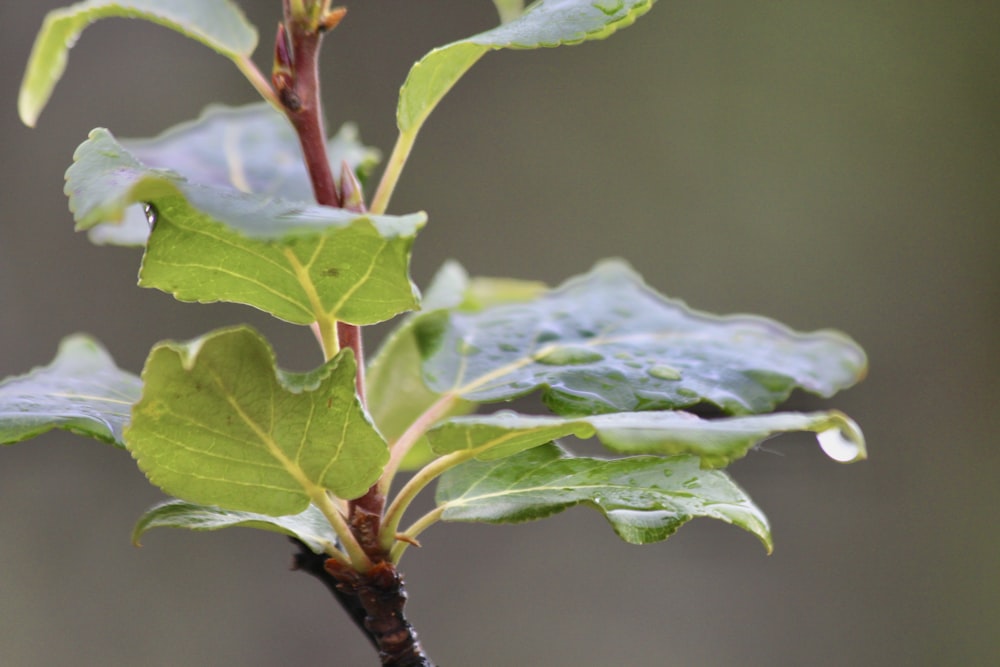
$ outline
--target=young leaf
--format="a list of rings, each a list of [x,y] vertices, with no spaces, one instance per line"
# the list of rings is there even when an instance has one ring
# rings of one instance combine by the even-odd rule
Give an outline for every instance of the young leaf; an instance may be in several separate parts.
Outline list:
[[[304,375],[277,371],[272,349],[260,335],[246,327],[217,332],[187,344],[165,343],[154,347],[143,370],[143,396],[133,409],[132,422],[125,434],[130,450],[151,481],[169,494],[189,502],[275,516],[303,513],[311,500],[325,496],[326,490],[346,500],[360,496],[377,480],[388,458],[387,445],[369,421],[354,392],[355,361],[348,349],[316,371]]]
[[[35,41],[20,91],[18,103],[20,117],[25,124],[33,126],[66,68],[68,52],[88,25],[100,19],[115,17],[144,19],[177,31],[236,61],[249,56],[257,45],[257,33],[237,5],[229,0],[90,0],[49,12]]]
[[[429,389],[422,379],[420,350],[414,335],[416,316],[409,318],[399,325],[386,340],[370,363],[367,372],[367,389],[368,407],[381,431],[391,443],[395,440],[423,413],[440,399],[443,395]],[[423,311],[458,308],[464,311],[475,311],[494,304],[521,302],[535,298],[546,289],[543,283],[508,279],[480,278],[471,279],[457,262],[451,261],[442,266],[431,282],[422,301]],[[403,470],[419,467],[434,457],[425,443],[411,450],[401,466]],[[466,414],[476,408],[474,403],[457,399],[448,415]]]
[[[410,252],[417,230],[425,223],[426,215],[372,216],[258,194],[243,193],[228,187],[195,185],[173,171],[149,168],[124,149],[106,130],[98,129],[79,147],[68,173],[66,190],[79,230],[121,219],[132,204],[147,203],[153,225],[140,274],[140,284],[166,291],[183,301],[230,301],[254,306],[287,321],[305,325],[323,319],[370,325],[417,306],[417,292],[408,275]]]
[[[433,391],[453,394],[474,402],[506,401],[540,388],[550,409],[563,416],[583,416],[598,413],[678,409],[705,401],[733,414],[769,412],[797,387],[826,397],[855,383],[865,374],[865,354],[854,342],[837,332],[796,333],[773,321],[753,316],[718,317],[690,310],[682,302],[670,300],[651,290],[625,263],[609,261],[528,303],[496,305],[477,312],[438,312],[417,318],[415,335],[424,357],[424,380]]]
[[[397,124],[401,134],[415,133],[436,105],[469,68],[488,51],[506,48],[527,49],[575,44],[585,41],[603,39],[628,26],[651,9],[654,0],[545,0],[534,3],[515,18],[496,28],[433,50],[412,67],[401,89],[397,112]],[[496,3],[502,14],[506,9],[515,10],[515,3],[505,1]]]
[[[316,553],[323,553],[336,544],[337,538],[329,523],[318,508],[310,504],[301,514],[275,517],[249,512],[241,512],[194,504],[178,500],[169,500],[154,506],[141,517],[133,529],[132,542],[139,547],[141,535],[154,528],[180,528],[197,531],[211,531],[232,527],[245,527],[278,532],[298,539]]]
[[[59,428],[124,447],[122,432],[129,419],[130,407],[139,399],[141,384],[139,378],[116,367],[112,358],[99,343],[84,335],[75,335],[62,340],[56,357],[50,365],[35,369],[24,375],[8,378],[0,383],[0,444],[15,443],[44,433],[54,428]]]
[[[716,518],[738,526],[756,535],[770,552],[772,548],[771,535],[766,518],[745,493],[723,472],[702,469],[694,456],[658,457],[632,457],[614,460],[574,457],[554,444],[548,444],[496,461],[469,461],[445,473],[439,482],[436,497],[442,520],[496,523],[515,523],[547,517],[579,504],[591,506],[602,513],[622,539],[635,545],[665,540],[687,521],[697,517]]]
[[[814,413],[782,413],[706,420],[686,412],[668,411],[606,414],[580,419],[522,415],[510,412],[452,418],[429,431],[427,437],[434,452],[440,455],[462,450],[480,449],[477,459],[485,461],[500,458],[571,435],[581,438],[596,437],[612,451],[628,454],[693,455],[700,459],[704,467],[721,468],[742,457],[751,449],[765,440],[779,434],[797,431],[811,431],[817,433],[820,445],[829,456],[840,462],[851,462],[865,458],[864,439],[858,426],[844,414],[835,411]]]

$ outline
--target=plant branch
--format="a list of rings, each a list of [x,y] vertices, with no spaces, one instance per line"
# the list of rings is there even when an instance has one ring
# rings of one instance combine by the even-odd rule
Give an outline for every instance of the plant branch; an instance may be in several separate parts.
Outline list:
[[[327,560],[324,568],[337,582],[337,588],[355,598],[365,613],[363,627],[376,644],[382,664],[388,667],[435,667],[430,659],[426,656],[414,630],[404,615],[404,607],[407,597],[402,578],[392,563],[385,562],[375,565],[370,571],[362,573],[340,566],[336,561]]]
[[[316,200],[321,205],[340,207],[341,201],[335,184],[326,149],[326,137],[323,125],[319,84],[318,59],[323,33],[315,29],[310,29],[308,22],[289,14],[286,8],[286,22],[279,25],[276,37],[275,64],[272,80],[285,113],[298,135]]]
[[[388,552],[379,541],[385,498],[377,482],[364,496],[348,502],[346,519],[326,492],[312,499],[333,527],[351,562],[335,557],[323,561],[323,569],[329,576],[318,574],[316,559],[299,555],[295,563],[321,579],[377,648],[382,664],[397,667],[432,667],[403,613],[406,596],[401,576],[387,560]],[[316,199],[320,205],[364,211],[364,200],[349,168],[342,169],[340,188],[335,184],[328,157],[319,90],[318,55],[323,35],[343,19],[344,9],[330,10],[329,0],[284,0],[284,22],[278,25],[272,83],[281,105],[297,133]],[[346,323],[320,318],[314,328],[327,357],[339,347],[351,347],[357,361],[356,390],[360,400],[365,403],[363,348],[360,327]]]

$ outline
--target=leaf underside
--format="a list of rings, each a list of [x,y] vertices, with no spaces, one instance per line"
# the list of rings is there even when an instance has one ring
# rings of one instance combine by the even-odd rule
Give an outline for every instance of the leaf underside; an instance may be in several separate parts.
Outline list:
[[[645,544],[664,540],[690,519],[700,517],[716,518],[738,526],[756,535],[770,552],[772,548],[771,534],[766,518],[745,493],[723,472],[702,469],[697,458],[692,456],[662,457],[631,457],[614,460],[573,457],[555,444],[547,444],[501,460],[467,462],[445,473],[439,482],[436,499],[444,521],[470,521],[492,523],[515,523],[544,518],[581,504],[589,506],[602,513],[622,539],[632,544]]]
[[[129,419],[130,408],[139,398],[141,383],[138,377],[119,368],[100,344],[85,335],[74,335],[63,340],[56,357],[50,365],[35,369],[25,375],[8,378],[0,384],[0,444],[14,443],[45,433],[55,427],[124,447],[122,432]]]
[[[163,343],[152,350],[143,372],[143,396],[133,410],[132,421],[125,434],[131,452],[152,483],[174,497],[193,503],[275,516],[303,513],[311,499],[328,491],[346,500],[360,496],[377,480],[389,456],[386,444],[369,420],[354,392],[355,362],[349,349],[312,373],[296,374],[276,370],[272,349],[260,335],[246,327],[216,332],[189,344]]]
[[[180,528],[198,531],[212,531],[232,527],[246,527],[281,533],[296,538],[316,553],[328,552],[336,543],[337,538],[323,514],[313,504],[297,515],[275,517],[249,512],[241,512],[194,504],[178,500],[169,500],[155,506],[146,512],[135,525],[132,535],[132,542],[139,547],[142,535],[154,528]]]
[[[234,60],[250,56],[257,43],[257,31],[247,20],[237,5],[228,0],[89,0],[49,12],[35,41],[21,87],[18,102],[19,114],[25,124],[33,126],[65,70],[69,51],[86,27],[99,19],[119,17],[145,19],[181,33]]]
[[[415,335],[424,358],[423,371],[426,385],[437,393],[451,393],[473,402],[506,401],[541,388],[543,399],[552,411],[563,416],[584,416],[601,413],[680,409],[705,402],[733,415],[770,411],[798,388],[826,397],[857,382],[865,373],[866,359],[861,348],[843,334],[830,331],[799,334],[774,321],[754,316],[714,316],[691,310],[681,302],[667,299],[646,286],[638,275],[621,261],[604,261],[585,275],[576,278],[530,302],[497,305],[474,312],[436,312],[417,318]]]
[[[721,468],[742,457],[763,441],[779,434],[797,431],[811,431],[821,434],[834,433],[819,442],[831,457],[842,462],[852,462],[865,457],[864,440],[860,430],[853,421],[840,412],[800,413],[782,413],[706,420],[682,411],[619,413],[576,419],[523,415],[507,411],[485,415],[452,418],[429,431],[427,436],[433,452],[441,456],[455,451],[476,450],[478,460],[502,458],[571,435],[580,438],[596,437],[612,451],[622,454],[695,455],[705,468]],[[842,447],[834,449],[832,443],[840,443]]]
[[[260,194],[241,192],[231,187],[195,184],[175,172],[143,165],[106,131],[98,128],[76,152],[74,165],[68,170],[66,190],[79,230],[122,220],[132,204],[148,203],[153,223],[140,274],[140,285],[166,290],[180,300],[202,302],[225,301],[248,304],[287,321],[300,324],[333,319],[361,325],[382,321],[417,306],[418,292],[408,276],[410,253],[416,233],[427,219],[422,213],[403,216],[372,216]]]

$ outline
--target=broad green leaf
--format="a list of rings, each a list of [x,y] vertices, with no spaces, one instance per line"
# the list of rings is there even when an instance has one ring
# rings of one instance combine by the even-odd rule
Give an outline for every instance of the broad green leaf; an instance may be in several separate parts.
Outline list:
[[[122,432],[129,419],[130,408],[139,398],[141,383],[138,377],[116,367],[112,358],[99,343],[84,335],[74,335],[63,340],[56,357],[50,365],[35,369],[24,375],[8,378],[0,383],[0,444],[15,443],[44,433],[54,428],[59,428],[124,447]]]
[[[494,305],[477,312],[436,312],[417,318],[415,335],[424,358],[424,380],[437,393],[451,393],[474,402],[504,401],[541,389],[546,403],[555,413],[565,416],[583,416],[599,413],[679,409],[706,401],[733,415],[771,411],[797,387],[826,397],[857,382],[865,374],[866,360],[862,349],[844,335],[830,331],[798,333],[766,318],[744,315],[720,317],[694,311],[651,290],[625,263],[607,260],[585,275],[576,278],[528,303]]]
[[[531,449],[502,460],[467,462],[445,473],[437,487],[436,500],[442,511],[442,520],[496,523],[514,523],[544,518],[583,503],[600,511],[623,540],[637,545],[664,540],[690,519],[700,517],[716,518],[738,526],[756,535],[770,552],[773,547],[767,519],[745,493],[724,472],[702,469],[697,458],[692,456],[660,457],[631,457],[614,460],[573,457],[553,443]]]
[[[315,506],[311,505],[301,514],[275,517],[249,512],[241,512],[194,504],[178,500],[169,500],[153,507],[142,516],[133,529],[132,542],[139,547],[142,535],[153,528],[179,528],[197,531],[212,531],[232,527],[246,527],[281,533],[296,538],[316,553],[325,553],[337,543],[337,537],[325,517]]]
[[[74,165],[68,170],[66,191],[79,229],[121,220],[132,204],[147,203],[153,224],[140,275],[140,285],[161,289],[184,301],[229,301],[251,305],[292,323],[307,324],[325,318],[363,325],[381,321],[417,306],[417,292],[408,275],[410,252],[416,232],[426,221],[424,213],[405,216],[371,216],[259,194],[242,193],[229,187],[196,185],[173,171],[147,167],[130,154],[105,130],[98,128],[76,152]]]
[[[229,0],[89,0],[49,12],[35,41],[21,88],[18,103],[21,119],[26,125],[33,126],[66,68],[68,52],[88,25],[100,19],[117,17],[144,19],[177,31],[201,43],[235,61],[249,56],[257,45],[257,33],[237,5]]]
[[[368,366],[367,375],[367,392],[368,406],[381,432],[393,443],[417,418],[439,400],[443,395],[428,388],[421,377],[421,356],[414,334],[415,317],[409,317],[390,334]],[[475,311],[494,304],[528,301],[545,290],[544,284],[532,281],[489,278],[470,278],[457,262],[449,261],[439,270],[427,290],[422,303],[423,311],[456,308],[466,311]],[[420,467],[434,456],[424,442],[411,450],[401,466],[404,470]],[[447,415],[465,414],[476,408],[474,403],[457,399]]]
[[[244,327],[217,332],[187,344],[165,343],[154,347],[143,370],[143,396],[133,409],[131,424],[124,435],[139,465],[154,484],[172,496],[193,503],[276,516],[302,513],[312,499],[328,491],[344,499],[360,497],[378,478],[389,456],[386,444],[370,422],[354,393],[355,361],[348,349],[313,373],[299,374],[277,371],[272,349],[258,333]]]
[[[822,448],[832,458],[840,462],[852,462],[866,457],[864,439],[858,426],[844,414],[835,411],[812,413],[782,413],[708,420],[681,411],[617,413],[578,419],[524,415],[505,411],[492,414],[452,418],[429,431],[427,437],[434,452],[439,455],[461,450],[479,450],[478,460],[497,459],[571,435],[581,438],[597,437],[605,446],[618,453],[671,455],[690,454],[698,457],[704,467],[720,468],[745,455],[748,451],[767,439],[783,433],[798,431],[815,431]]]
[[[586,41],[603,39],[628,26],[652,8],[654,0],[538,0],[518,16],[496,28],[433,50],[412,67],[401,89],[397,112],[397,124],[401,133],[410,134],[417,130],[438,103],[469,68],[491,49],[529,49],[575,44]],[[503,16],[506,8],[513,7],[514,3],[495,0]]]

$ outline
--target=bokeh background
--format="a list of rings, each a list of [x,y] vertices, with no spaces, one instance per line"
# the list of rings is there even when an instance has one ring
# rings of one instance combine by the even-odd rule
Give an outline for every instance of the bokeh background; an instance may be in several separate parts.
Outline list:
[[[521,526],[438,525],[403,562],[412,598],[408,610],[432,656],[443,665],[939,666],[1000,664],[1000,542],[997,518],[1000,286],[1000,5],[974,2],[663,2],[634,26],[607,41],[552,50],[491,53],[450,93],[426,127],[392,204],[395,212],[427,209],[431,222],[418,240],[412,272],[423,285],[445,258],[459,258],[472,273],[560,281],[607,255],[625,256],[658,289],[707,311],[762,313],[804,330],[835,326],[852,334],[869,352],[872,370],[866,382],[828,402],[799,400],[795,408],[839,407],[861,422],[869,439],[870,461],[846,467],[827,460],[808,437],[782,437],[731,469],[771,518],[778,548],[767,558],[754,537],[720,523],[696,520],[663,544],[638,548],[619,542],[597,514],[582,509]],[[372,651],[325,592],[305,575],[288,572],[291,547],[276,535],[240,530],[209,534],[155,531],[137,551],[128,538],[133,521],[160,497],[122,452],[65,433],[0,450],[0,661],[9,665],[374,665]],[[149,136],[196,116],[208,102],[254,102],[254,93],[228,62],[164,29],[134,21],[108,20],[92,26],[74,49],[66,76],[34,131],[19,124],[14,106],[22,68],[44,14],[62,1],[0,3],[0,376],[49,362],[63,334],[86,330],[103,341],[123,366],[137,373],[150,346],[164,338],[189,338],[225,324],[250,321],[274,339],[282,365],[299,370],[317,363],[309,333],[242,307],[184,305],[136,285],[137,251],[92,246],[72,229],[61,185],[74,148],[97,125],[124,137]],[[323,55],[330,126],[357,120],[367,141],[388,152],[394,139],[394,98],[410,64],[431,48],[488,28],[496,19],[488,0],[351,1],[347,20],[326,43]],[[279,0],[241,2],[265,35],[257,59],[266,68]]]

